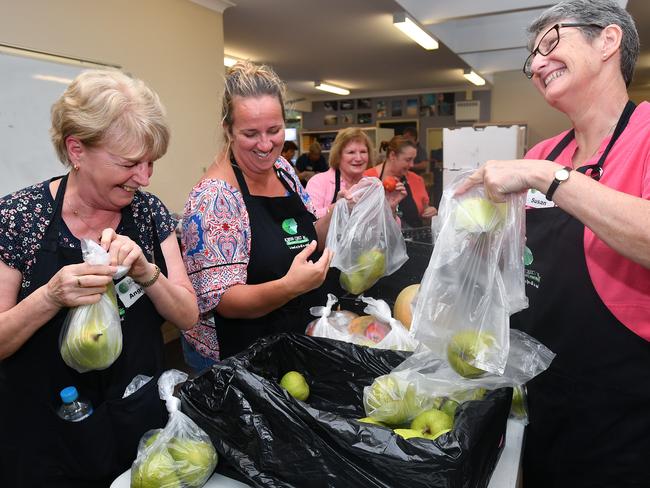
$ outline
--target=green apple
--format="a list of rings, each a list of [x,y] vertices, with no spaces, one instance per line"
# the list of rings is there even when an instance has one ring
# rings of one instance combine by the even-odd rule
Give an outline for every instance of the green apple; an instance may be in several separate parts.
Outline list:
[[[61,354],[65,362],[70,366],[76,369],[80,368],[86,370],[100,370],[109,367],[121,353],[122,347],[122,341],[117,339],[114,334],[107,334],[107,326],[95,317],[91,317],[71,334],[70,330],[61,345]]]
[[[397,428],[399,429],[394,429],[394,432],[405,439],[416,438],[425,438],[423,433],[421,431],[408,428]]]
[[[453,419],[454,419],[455,415],[455,413],[460,404],[458,402],[451,399],[446,399],[442,405],[441,404],[440,410],[448,415]]]
[[[398,380],[390,375],[387,375],[376,378],[368,391],[366,397],[366,412],[376,419],[389,425],[399,425],[407,422],[416,415],[419,410],[419,402],[414,385]]]
[[[365,417],[358,419],[359,422],[377,425],[380,426],[385,426],[383,423],[371,417]]]
[[[526,399],[526,395],[525,390],[523,385],[518,385],[513,388],[513,394],[510,414],[514,417],[520,419],[525,419],[527,416]]]
[[[354,271],[349,273],[341,272],[339,281],[343,289],[355,295],[360,294],[368,288],[366,275],[361,271]]]
[[[451,339],[447,347],[447,358],[452,368],[459,374],[467,378],[475,378],[484,374],[484,371],[472,365],[476,358],[485,353],[487,349],[495,346],[495,339],[491,334],[469,330],[456,333]]]
[[[380,250],[375,248],[365,252],[360,255],[357,262],[368,278],[370,280],[376,281],[384,275],[386,267],[385,258],[385,254]]]
[[[455,391],[452,396],[454,400],[459,403],[463,403],[467,401],[471,401],[482,400],[487,392],[485,388],[480,387],[478,388],[474,388],[462,390]]]
[[[506,214],[506,203],[496,203],[484,198],[474,197],[460,200],[455,212],[455,228],[473,233],[489,232],[504,222]]]
[[[283,376],[280,382],[281,386],[288,391],[290,395],[299,400],[304,401],[309,397],[310,391],[309,386],[302,374],[296,371],[290,371]]]
[[[173,438],[168,445],[168,450],[173,459],[176,461],[177,474],[179,478],[186,486],[199,487],[205,483],[211,475],[218,461],[218,456],[216,451],[210,442],[206,442],[201,440]]]
[[[183,486],[176,473],[176,468],[174,458],[165,450],[158,450],[151,453],[139,464],[134,467],[131,474],[131,488],[180,488]]]
[[[153,429],[148,431],[144,434],[143,435],[141,439],[144,440],[144,448],[147,448],[151,446],[155,443],[163,429],[159,428],[160,429]]]
[[[410,428],[421,433],[425,438],[434,439],[443,433],[443,431],[449,431],[453,426],[453,418],[443,411],[435,409],[429,409],[422,412],[415,417],[411,423]]]

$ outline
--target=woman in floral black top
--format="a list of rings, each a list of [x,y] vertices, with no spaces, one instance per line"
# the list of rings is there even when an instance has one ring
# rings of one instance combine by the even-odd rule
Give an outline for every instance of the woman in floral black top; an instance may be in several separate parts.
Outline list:
[[[133,462],[139,438],[148,429],[164,426],[166,416],[154,380],[124,399],[125,388],[138,373],[156,377],[163,371],[161,326],[165,319],[186,330],[197,321],[198,310],[195,296],[183,265],[174,231],[174,221],[163,204],[154,196],[139,189],[148,185],[154,162],[166,152],[170,132],[158,96],[142,82],[115,71],[88,71],[78,76],[52,108],[52,139],[60,160],[71,170],[67,174],[15,192],[0,201],[0,398],[0,486],[106,486]],[[64,362],[59,347],[59,336],[69,308],[97,302],[113,281],[118,264],[130,267],[128,275],[115,284],[123,338],[121,354],[107,369],[79,373]],[[72,385],[93,404],[94,412],[89,418],[74,424],[57,418],[60,390]],[[110,265],[89,265],[82,261],[80,238],[97,242],[110,253]]]

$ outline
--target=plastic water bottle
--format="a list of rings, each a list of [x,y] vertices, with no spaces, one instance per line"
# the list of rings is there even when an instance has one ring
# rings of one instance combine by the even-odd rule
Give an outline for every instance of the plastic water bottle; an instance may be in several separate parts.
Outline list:
[[[69,386],[60,391],[60,396],[63,403],[58,410],[58,414],[62,419],[73,422],[78,422],[85,419],[92,414],[93,410],[91,403],[85,400],[79,398],[77,390],[75,386]]]

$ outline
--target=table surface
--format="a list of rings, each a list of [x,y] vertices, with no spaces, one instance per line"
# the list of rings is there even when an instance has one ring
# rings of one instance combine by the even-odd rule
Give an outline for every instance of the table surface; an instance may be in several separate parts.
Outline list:
[[[515,420],[509,419],[507,424],[505,445],[491,478],[488,488],[517,488],[521,462],[521,451],[525,427],[523,423]],[[246,488],[249,486],[238,481],[215,472],[204,486],[204,488]],[[110,488],[130,488],[130,470],[123,473],[111,484]]]

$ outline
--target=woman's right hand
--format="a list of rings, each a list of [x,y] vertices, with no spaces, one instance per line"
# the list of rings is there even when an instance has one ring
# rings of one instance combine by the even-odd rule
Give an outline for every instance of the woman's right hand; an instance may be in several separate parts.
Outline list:
[[[63,266],[47,283],[47,296],[50,301],[60,308],[91,304],[98,302],[102,293],[106,292],[107,286],[112,280],[113,276],[117,270],[116,266],[98,265],[92,265],[85,263]]]
[[[398,205],[407,195],[406,187],[403,182],[399,181],[396,185],[394,191],[386,191],[386,197],[390,207],[394,214],[395,213]]]
[[[283,279],[286,283],[289,290],[292,294],[299,295],[307,292],[319,287],[325,280],[333,254],[328,248],[325,248],[319,260],[315,262],[313,262],[307,258],[317,249],[317,242],[313,241],[294,257],[291,267]]]

